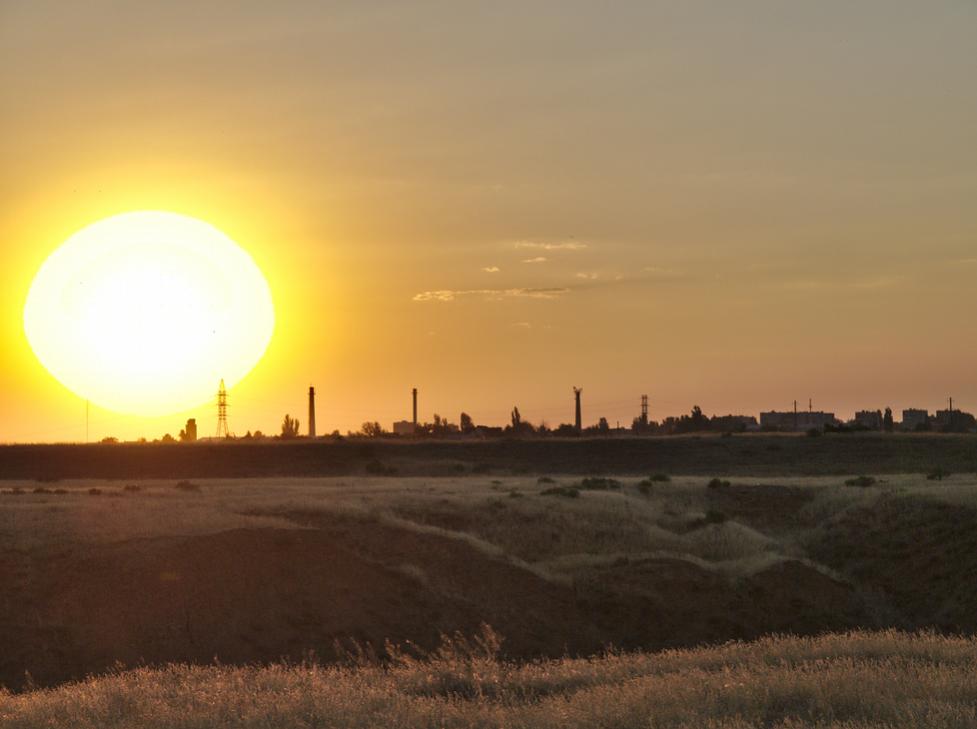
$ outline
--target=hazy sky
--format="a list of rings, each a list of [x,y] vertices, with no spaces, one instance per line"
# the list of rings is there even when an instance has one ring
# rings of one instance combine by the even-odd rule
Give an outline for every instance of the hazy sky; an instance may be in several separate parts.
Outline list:
[[[69,234],[110,214],[160,208],[199,217],[222,229],[250,252],[270,281],[279,323],[265,360],[231,392],[231,428],[276,431],[286,410],[305,421],[304,398],[309,383],[318,387],[320,432],[409,417],[411,386],[421,390],[421,415],[471,413],[477,422],[502,423],[516,404],[529,421],[570,422],[573,384],[584,387],[584,421],[630,422],[647,392],[654,420],[699,405],[709,414],[789,407],[794,398],[845,416],[860,408],[942,407],[948,394],[963,408],[977,409],[977,300],[977,5],[971,0],[877,0],[657,2],[64,2],[0,0],[0,440],[83,440],[85,404],[46,373],[25,342],[21,312],[33,274]],[[93,410],[91,436],[149,437],[179,430],[187,414],[149,421]],[[193,410],[205,435],[215,428],[212,407]]]

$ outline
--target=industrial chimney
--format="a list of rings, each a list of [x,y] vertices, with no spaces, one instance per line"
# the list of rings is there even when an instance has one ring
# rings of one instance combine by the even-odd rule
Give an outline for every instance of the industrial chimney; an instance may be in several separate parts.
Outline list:
[[[413,411],[412,419],[413,429],[413,433],[416,434],[417,430],[417,389],[416,387],[412,389]]]
[[[573,389],[575,397],[575,429],[579,434],[582,430],[581,401],[582,388],[574,387]]]
[[[310,385],[308,397],[308,420],[309,438],[316,438],[315,406],[315,394],[314,387]]]

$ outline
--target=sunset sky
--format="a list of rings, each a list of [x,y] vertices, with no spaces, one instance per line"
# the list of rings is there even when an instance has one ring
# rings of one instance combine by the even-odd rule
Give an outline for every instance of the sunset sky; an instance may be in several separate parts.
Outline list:
[[[24,334],[24,305],[33,277],[46,258],[72,233],[111,214],[162,209],[196,217],[220,229],[249,252],[270,283],[277,326],[264,359],[230,393],[230,429],[276,432],[286,411],[305,423],[305,391],[316,385],[319,433],[410,417],[410,387],[419,387],[421,419],[469,412],[478,423],[502,424],[515,404],[530,421],[571,422],[573,385],[583,386],[585,425],[602,416],[628,425],[646,392],[654,420],[700,405],[707,414],[789,408],[795,398],[846,418],[860,408],[944,407],[948,394],[963,409],[977,410],[977,4],[969,0],[586,2],[66,2],[0,0],[0,441],[76,441],[85,439],[85,401],[55,380],[37,360]],[[185,413],[144,419],[91,408],[91,437],[156,438],[196,415],[202,436],[216,430],[215,407],[205,404]]]

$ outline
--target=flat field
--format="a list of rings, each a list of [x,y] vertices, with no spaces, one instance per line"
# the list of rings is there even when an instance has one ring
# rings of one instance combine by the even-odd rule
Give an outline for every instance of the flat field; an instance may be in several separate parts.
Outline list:
[[[917,474],[871,474],[876,480],[846,486],[849,476],[728,476],[667,474],[589,477],[552,474],[231,479],[3,481],[0,493],[0,683],[12,690],[56,685],[113,669],[174,663],[246,665],[309,661],[328,665],[349,655],[389,658],[388,641],[431,652],[447,634],[475,635],[488,623],[503,639],[493,660],[520,662],[600,654],[609,645],[628,652],[695,647],[776,634],[815,635],[827,632],[891,629],[973,634],[977,624],[977,479],[971,471],[933,480]]]

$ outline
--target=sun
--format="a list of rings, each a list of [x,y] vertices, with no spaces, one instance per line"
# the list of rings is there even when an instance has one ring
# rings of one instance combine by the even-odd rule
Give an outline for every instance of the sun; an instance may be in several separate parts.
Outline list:
[[[177,413],[212,400],[222,378],[230,387],[247,375],[263,356],[274,330],[274,310],[268,282],[248,253],[215,227],[191,217],[165,212],[132,212],[105,219],[78,231],[50,255],[35,276],[24,307],[24,327],[29,342],[38,359],[53,376],[79,396],[111,411],[147,416]]]

